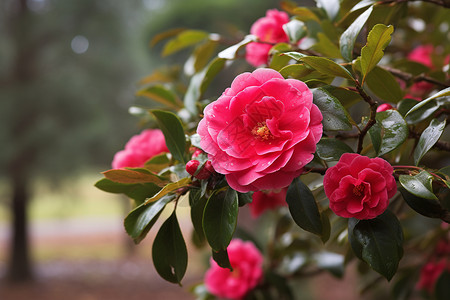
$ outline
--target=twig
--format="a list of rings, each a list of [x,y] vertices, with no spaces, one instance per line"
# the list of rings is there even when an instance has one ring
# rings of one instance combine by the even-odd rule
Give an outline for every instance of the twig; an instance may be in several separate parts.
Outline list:
[[[391,73],[395,76],[405,81],[411,81],[416,82],[425,81],[445,88],[446,87],[450,87],[450,84],[443,82],[440,81],[426,75],[422,74],[415,76],[411,74],[391,67],[385,66],[379,66],[382,68]]]
[[[412,2],[419,1],[426,2],[441,6],[448,8],[450,8],[450,3],[446,2],[447,1],[433,0],[384,0],[386,1],[381,1],[376,4],[386,4],[397,3]]]
[[[376,122],[376,110],[378,105],[376,101],[374,100],[368,95],[365,92],[358,81],[356,79],[355,84],[356,82],[356,88],[358,92],[364,100],[366,102],[370,105],[370,116],[368,121],[366,125],[361,131],[359,136],[357,149],[357,153],[361,153],[361,152],[363,148],[363,141],[365,136],[369,130]]]

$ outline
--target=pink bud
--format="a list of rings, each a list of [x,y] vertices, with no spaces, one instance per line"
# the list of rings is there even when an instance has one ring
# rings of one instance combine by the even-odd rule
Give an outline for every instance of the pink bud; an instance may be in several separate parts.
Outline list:
[[[380,112],[388,110],[394,108],[389,104],[386,103],[382,104],[379,106],[378,107],[376,111],[376,112]]]
[[[199,161],[195,160],[190,160],[186,165],[186,170],[189,174],[193,176],[196,172],[200,163]]]
[[[197,157],[204,152],[200,149],[196,148],[196,149],[192,155],[192,158],[196,158]]]

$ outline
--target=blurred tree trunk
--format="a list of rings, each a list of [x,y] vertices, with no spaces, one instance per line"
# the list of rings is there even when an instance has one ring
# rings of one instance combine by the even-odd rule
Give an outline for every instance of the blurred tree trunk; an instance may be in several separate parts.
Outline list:
[[[35,155],[35,149],[31,147],[25,147],[25,149],[17,148],[12,159],[9,161],[8,170],[8,177],[12,193],[10,206],[12,234],[9,249],[9,255],[7,275],[8,279],[15,282],[23,282],[31,280],[33,277],[32,265],[30,257],[28,230],[28,219],[27,210],[30,197],[30,186],[31,168]],[[9,100],[14,101],[16,108],[14,114],[12,128],[12,143],[18,145],[30,131],[36,118],[33,109],[29,110],[23,110],[20,106],[30,102],[23,98],[31,96],[25,92],[28,85],[35,79],[36,73],[34,69],[36,57],[36,49],[30,47],[30,34],[33,24],[26,4],[26,0],[17,0],[16,5],[16,11],[11,16],[7,24],[15,49],[15,57],[10,74],[10,88],[16,89],[15,96]]]

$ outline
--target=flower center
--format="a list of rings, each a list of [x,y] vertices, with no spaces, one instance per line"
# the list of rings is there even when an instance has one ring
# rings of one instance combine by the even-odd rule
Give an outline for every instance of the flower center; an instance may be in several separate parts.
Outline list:
[[[353,190],[353,194],[357,196],[359,196],[363,195],[365,188],[366,187],[362,184],[354,186]]]
[[[265,121],[263,122],[258,122],[256,126],[252,129],[251,133],[257,138],[263,141],[269,140],[270,139],[274,139],[274,137],[270,131]]]

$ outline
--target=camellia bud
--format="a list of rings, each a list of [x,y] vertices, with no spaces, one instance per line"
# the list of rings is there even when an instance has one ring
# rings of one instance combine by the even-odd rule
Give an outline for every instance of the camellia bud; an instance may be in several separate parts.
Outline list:
[[[380,112],[392,109],[393,108],[392,105],[388,104],[389,103],[386,103],[382,104],[379,106],[378,107],[376,111],[376,112]]]
[[[186,170],[190,175],[194,176],[197,170],[199,165],[200,165],[200,162],[196,160],[190,160],[186,165]]]

